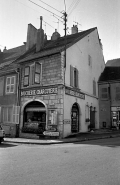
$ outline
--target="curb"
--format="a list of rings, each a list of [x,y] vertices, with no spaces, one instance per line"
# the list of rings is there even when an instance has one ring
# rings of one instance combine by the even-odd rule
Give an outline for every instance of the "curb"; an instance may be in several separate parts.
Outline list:
[[[4,139],[4,142],[9,143],[25,144],[42,145],[47,145],[58,144],[73,143],[81,142],[85,141],[96,140],[102,139],[113,138],[120,137],[120,133],[119,135],[115,135],[103,136],[94,138],[90,138],[78,139],[77,138],[74,140],[75,139],[71,140],[73,139],[66,141],[62,141],[56,142],[58,141],[54,142],[49,142],[48,143],[46,142],[41,143],[43,142],[39,143],[41,142],[32,142],[28,141],[30,142],[26,141],[21,142],[23,141],[5,141]]]

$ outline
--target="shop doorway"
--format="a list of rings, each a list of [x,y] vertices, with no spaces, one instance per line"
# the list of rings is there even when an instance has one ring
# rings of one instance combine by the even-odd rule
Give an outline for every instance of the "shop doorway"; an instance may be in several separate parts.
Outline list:
[[[39,134],[41,134],[45,131],[46,127],[46,109],[44,104],[38,101],[33,101],[29,103],[25,106],[23,116],[24,114],[23,121],[23,132],[32,133]]]
[[[74,103],[72,107],[71,114],[71,132],[73,133],[77,133],[79,130],[79,108],[77,103]]]
[[[90,109],[90,128],[92,129],[93,128],[94,130],[95,126],[95,108],[91,106]]]

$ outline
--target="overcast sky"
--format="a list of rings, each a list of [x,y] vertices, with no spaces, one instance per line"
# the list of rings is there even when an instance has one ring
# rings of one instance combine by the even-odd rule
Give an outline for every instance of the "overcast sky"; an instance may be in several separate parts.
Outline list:
[[[43,16],[43,28],[48,36],[48,40],[56,28],[62,37],[64,34],[64,27],[61,17],[63,16],[61,12],[65,11],[65,3],[66,5],[66,11],[68,15],[67,27],[68,27],[67,33],[70,34],[71,32],[71,28],[73,24],[77,24],[79,30],[84,30],[96,27],[98,28],[98,33],[103,45],[103,50],[105,61],[116,58],[120,58],[120,0],[41,0],[45,3],[43,3],[39,0],[0,0],[0,49],[3,50],[5,46],[9,49],[22,45],[26,41],[28,24],[30,23],[38,29],[40,26],[40,16]],[[56,9],[53,9],[45,4],[48,4]],[[39,5],[39,6],[32,3],[33,2]],[[48,11],[44,10],[43,8],[47,9]],[[58,14],[58,20],[56,17]],[[44,7],[42,8],[38,6]]]

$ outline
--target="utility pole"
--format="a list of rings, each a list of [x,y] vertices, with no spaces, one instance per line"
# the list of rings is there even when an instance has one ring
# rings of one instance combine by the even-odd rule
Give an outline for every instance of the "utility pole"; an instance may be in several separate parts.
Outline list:
[[[67,31],[67,13],[65,12],[63,13],[64,17],[64,19],[63,17],[65,28],[64,27],[65,32],[65,36],[64,34],[65,38],[65,59],[64,68],[66,68],[66,46],[67,42],[66,37],[67,33],[66,35]]]

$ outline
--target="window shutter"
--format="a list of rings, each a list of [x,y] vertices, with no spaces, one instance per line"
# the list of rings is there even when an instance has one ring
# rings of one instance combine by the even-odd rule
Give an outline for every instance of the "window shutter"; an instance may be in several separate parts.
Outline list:
[[[18,124],[19,124],[19,116],[20,106],[13,106],[13,123]]]
[[[39,84],[41,80],[41,71],[42,67],[41,69],[41,64],[37,62],[35,64],[35,70],[34,79],[34,83],[35,83]]]
[[[29,79],[30,71],[30,67],[28,65],[26,68],[25,66],[24,75],[24,86],[29,86]]]
[[[76,69],[76,87],[80,86],[79,85],[79,76],[78,69]]]
[[[70,86],[73,86],[73,68],[70,64]]]

